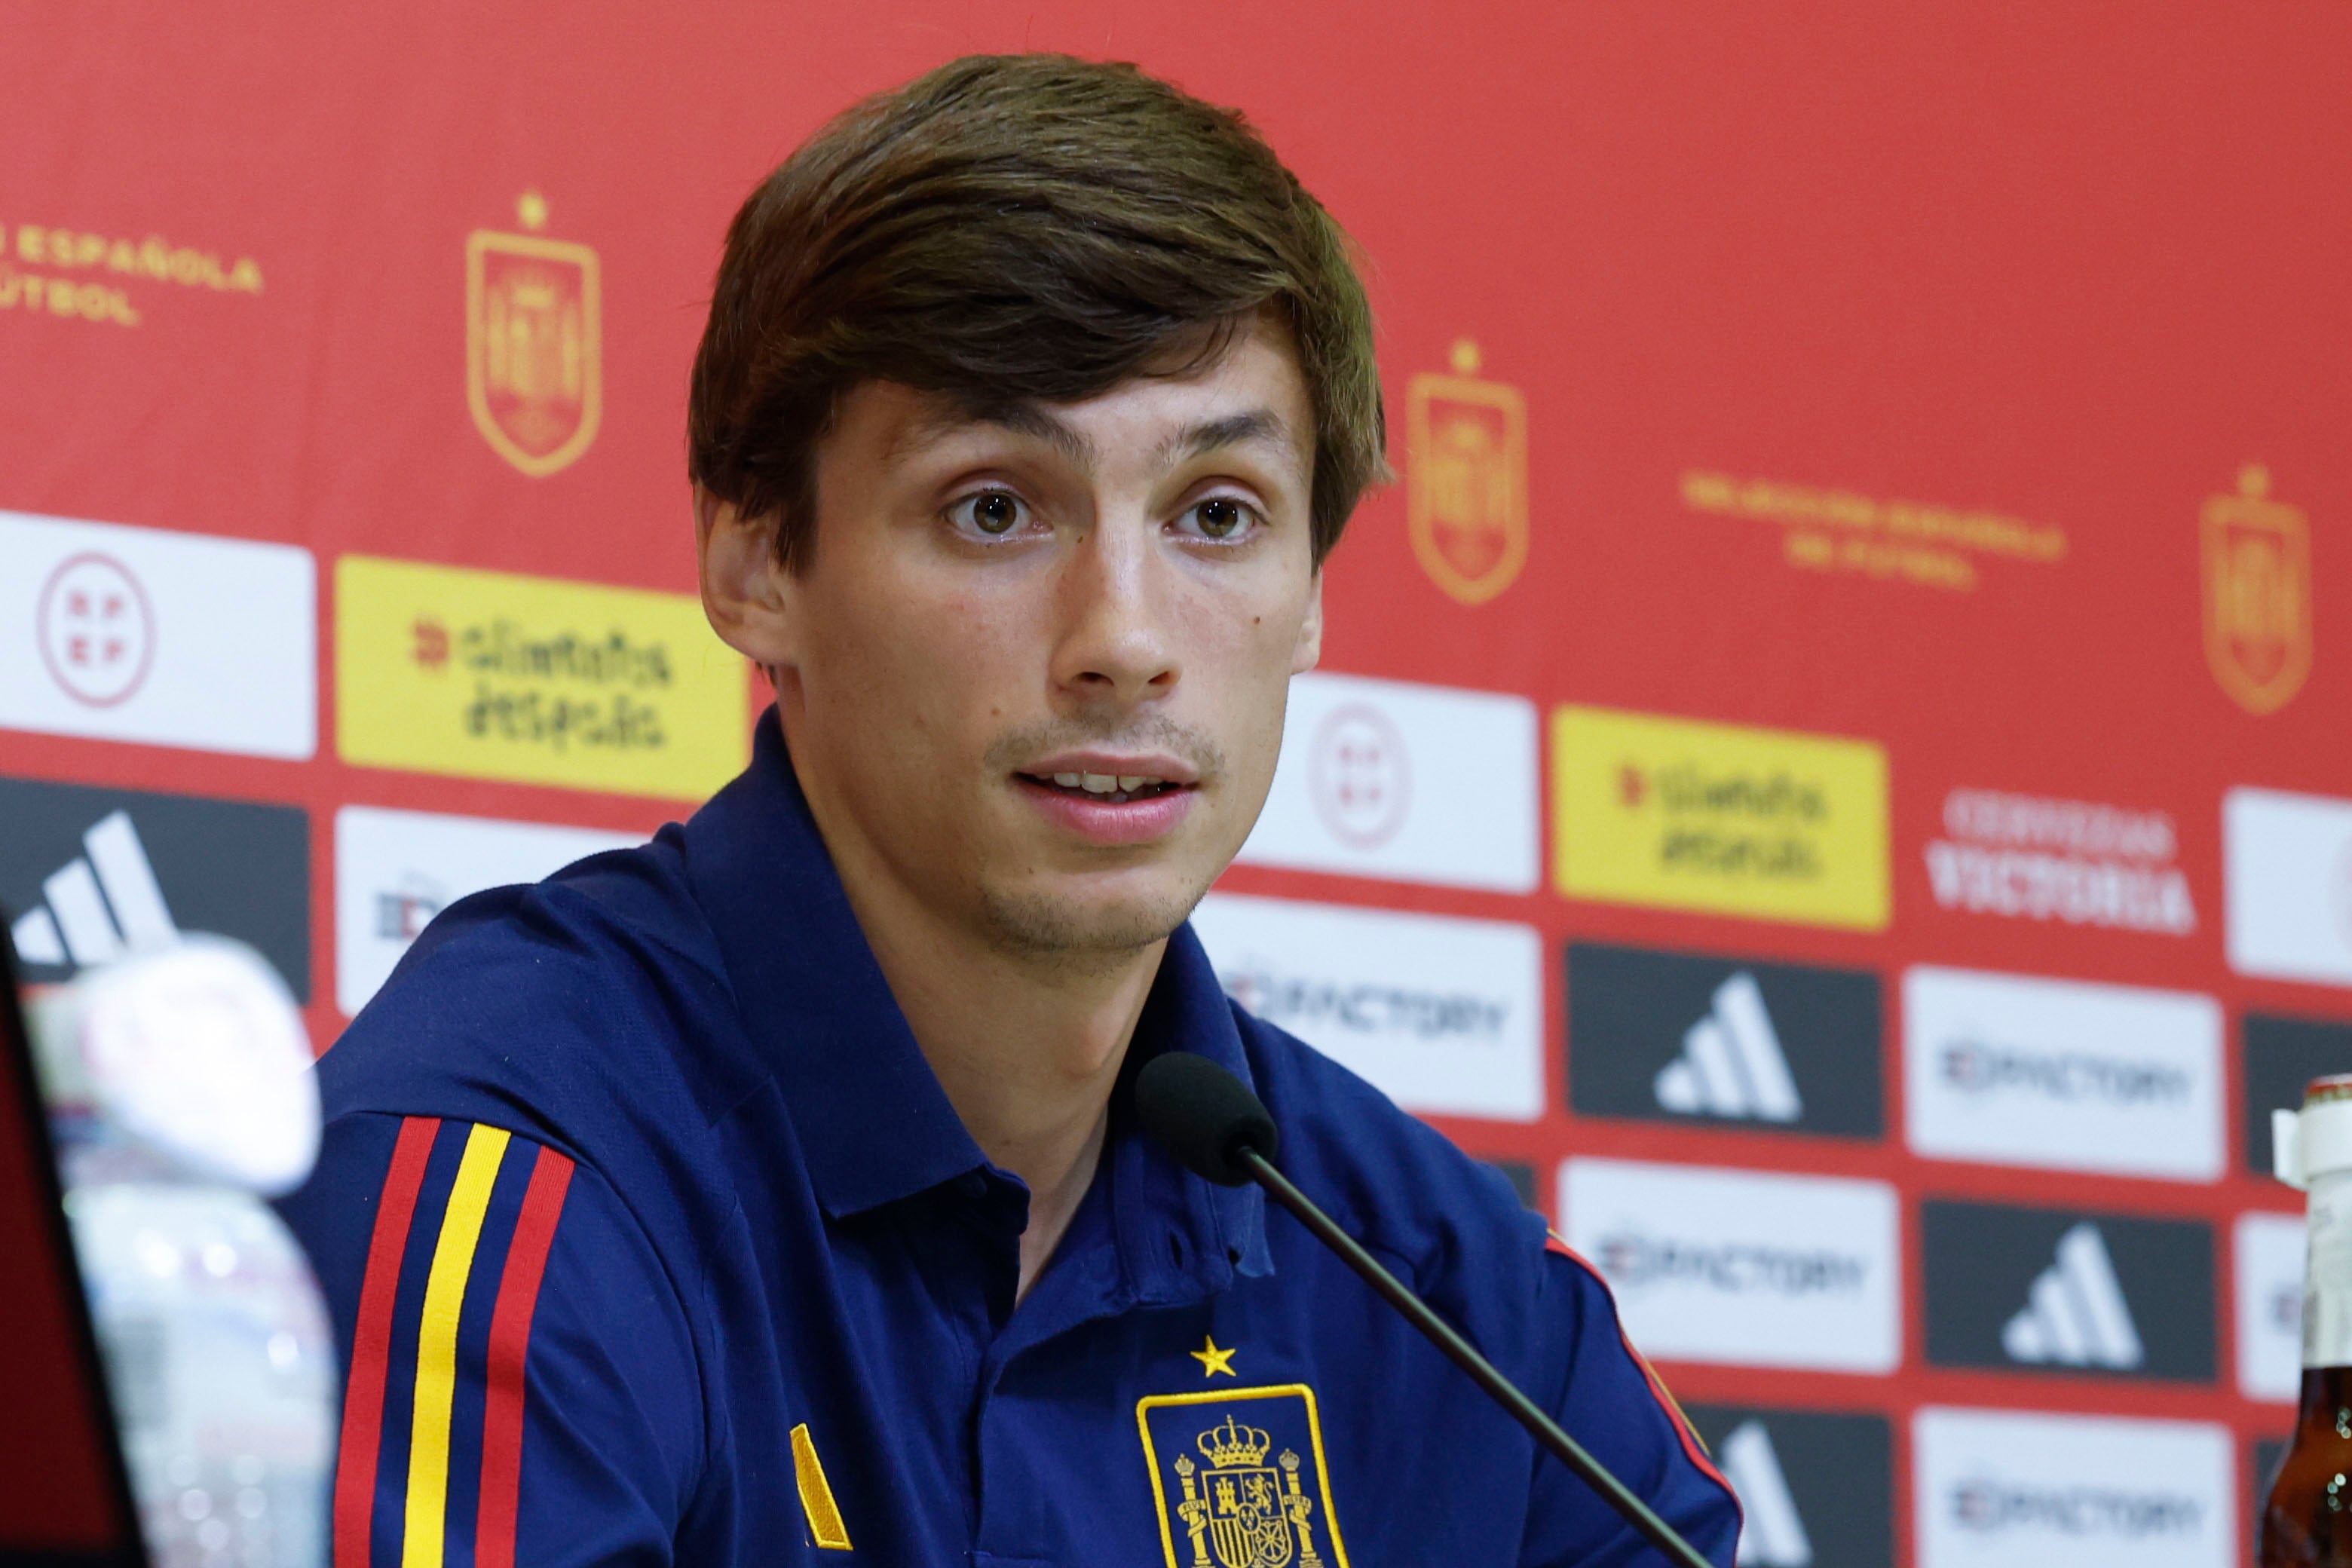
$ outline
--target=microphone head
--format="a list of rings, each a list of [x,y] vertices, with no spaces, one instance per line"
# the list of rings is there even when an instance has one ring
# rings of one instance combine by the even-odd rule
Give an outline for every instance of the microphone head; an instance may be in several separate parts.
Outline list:
[[[1134,1108],[1141,1125],[1188,1170],[1215,1184],[1231,1186],[1246,1184],[1252,1178],[1235,1156],[1246,1148],[1271,1161],[1279,1143],[1276,1125],[1265,1105],[1237,1077],[1213,1060],[1191,1052],[1171,1049],[1146,1063],[1136,1077]]]

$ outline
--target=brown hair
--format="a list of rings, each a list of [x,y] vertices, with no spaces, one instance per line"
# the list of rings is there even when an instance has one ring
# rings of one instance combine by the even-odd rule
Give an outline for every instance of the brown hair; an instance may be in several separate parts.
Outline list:
[[[777,519],[777,554],[789,568],[805,563],[814,518],[813,454],[841,395],[865,380],[888,380],[967,403],[1082,401],[1137,375],[1180,374],[1214,359],[1244,324],[1265,310],[1288,329],[1314,410],[1313,559],[1321,563],[1367,486],[1389,477],[1370,310],[1344,232],[1237,112],[1208,105],[1131,67],[1047,54],[961,58],[846,110],[795,152],[751,194],[731,222],[689,387],[688,458],[692,479],[746,516]]]

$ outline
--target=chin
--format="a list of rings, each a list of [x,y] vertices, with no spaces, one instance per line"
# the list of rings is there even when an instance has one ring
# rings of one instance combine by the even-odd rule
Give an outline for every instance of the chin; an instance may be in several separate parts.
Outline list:
[[[1204,889],[1169,887],[1111,890],[1028,886],[1012,889],[984,889],[982,897],[983,917],[992,931],[1006,947],[1041,956],[1115,958],[1165,939],[1185,921]]]

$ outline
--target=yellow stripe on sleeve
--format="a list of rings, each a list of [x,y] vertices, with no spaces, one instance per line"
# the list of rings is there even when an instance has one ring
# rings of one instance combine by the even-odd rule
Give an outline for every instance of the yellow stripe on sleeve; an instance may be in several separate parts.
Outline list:
[[[476,1124],[469,1132],[435,1247],[421,1314],[401,1568],[443,1568],[456,1353],[460,1313],[487,1208],[511,1134],[503,1130]]]
[[[815,1546],[824,1550],[849,1550],[853,1547],[806,1422],[793,1426],[791,1435],[798,1489]]]

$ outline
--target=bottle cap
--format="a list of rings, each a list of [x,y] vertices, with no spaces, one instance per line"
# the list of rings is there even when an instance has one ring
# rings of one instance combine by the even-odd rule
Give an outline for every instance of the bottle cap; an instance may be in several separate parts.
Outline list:
[[[2320,1176],[2352,1170],[2352,1074],[2320,1077],[2308,1083],[2301,1110],[2280,1110],[2273,1111],[2273,1170],[2278,1179],[2301,1190]]]

